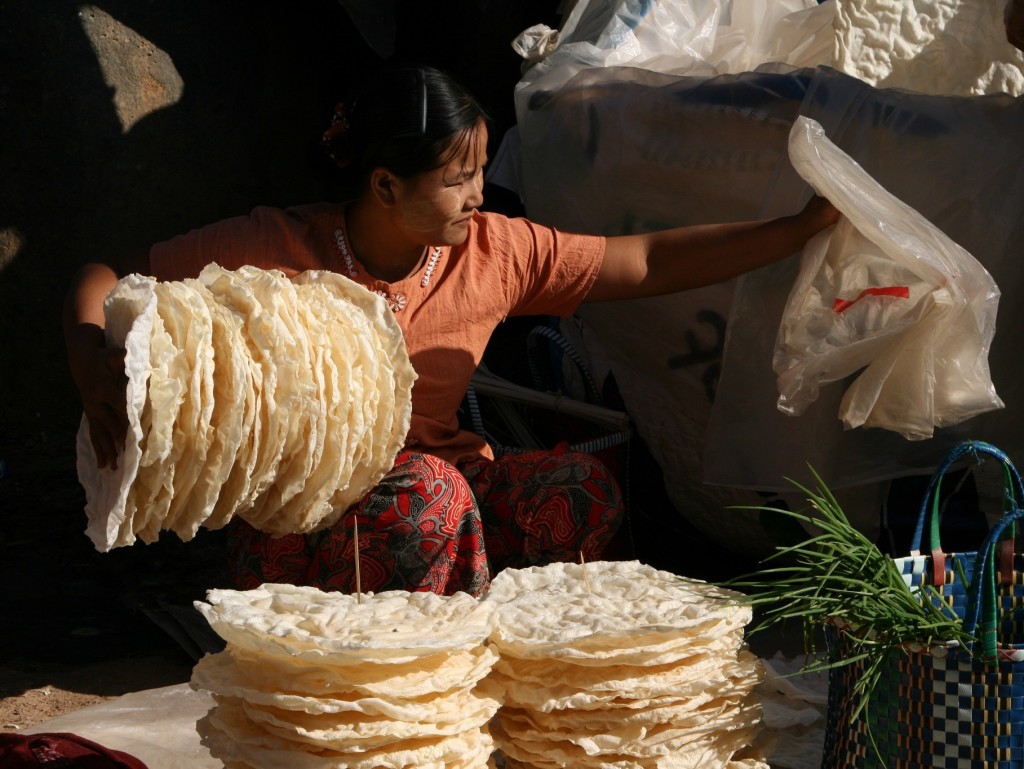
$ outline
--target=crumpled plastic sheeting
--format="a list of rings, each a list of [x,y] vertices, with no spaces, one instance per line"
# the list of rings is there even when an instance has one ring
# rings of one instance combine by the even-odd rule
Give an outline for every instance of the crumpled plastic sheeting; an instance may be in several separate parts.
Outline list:
[[[61,716],[25,729],[25,733],[68,732],[84,737],[108,748],[120,750],[141,760],[150,769],[222,769],[223,764],[210,756],[209,752],[201,743],[195,725],[214,705],[210,693],[193,691],[187,683],[135,692]]]
[[[953,445],[964,438],[987,440],[1016,457],[1024,453],[1024,380],[1018,376],[1018,339],[1024,324],[1024,271],[1019,270],[1020,243],[1024,242],[1024,141],[1024,101],[1003,95],[980,97],[931,96],[895,89],[878,89],[828,68],[818,68],[809,84],[799,113],[818,122],[832,142],[859,164],[872,178],[974,256],[992,276],[1003,294],[989,356],[991,378],[1006,408],[982,414],[960,424],[937,430],[932,439],[911,442],[886,430],[844,430],[837,416],[844,393],[843,382],[822,388],[819,398],[797,419],[776,410],[777,392],[775,379],[767,375],[785,302],[798,272],[799,260],[789,259],[742,277],[734,296],[722,372],[707,433],[705,479],[712,484],[770,484],[787,477],[809,482],[806,465],[809,460],[831,490],[905,476],[929,474]],[[809,195],[808,187],[791,166],[784,165],[768,190],[760,215],[772,217],[797,211]]]
[[[821,5],[815,0],[695,0],[659,2],[648,0],[579,0],[558,31],[545,31],[541,24],[524,31],[512,45],[528,62],[536,62],[524,75],[517,89],[555,90],[585,68],[627,66],[657,72],[700,77],[749,72],[766,63],[780,63],[795,68],[831,63],[834,43],[832,3]]]
[[[1006,298],[1024,292],[1024,278],[1015,255],[1024,239],[1024,142],[1024,103],[1007,96],[941,97],[873,87],[829,68],[691,78],[622,67],[599,67],[579,72],[565,87],[549,93],[534,89],[520,117],[523,196],[532,218],[570,230],[620,234],[694,223],[784,215],[799,210],[811,192],[787,161],[785,141],[798,114],[821,123],[830,139],[881,184],[972,254],[992,275]],[[931,440],[912,442],[883,430],[844,430],[838,416],[843,384],[829,386],[799,419],[779,414],[772,356],[784,304],[797,273],[798,260],[791,259],[745,276],[741,281],[658,299],[583,305],[582,354],[600,348],[615,375],[634,422],[665,473],[669,495],[680,514],[737,547],[765,540],[764,532],[745,520],[723,532],[722,506],[744,503],[736,489],[790,491],[786,477],[809,483],[808,461],[833,491],[930,471],[963,436],[989,440],[1011,453],[1024,451],[1019,427],[1024,421],[1024,380],[1016,376],[1015,329],[1024,325],[1024,303],[1003,299],[989,357],[992,380],[1007,408],[937,432]]]
[[[826,137],[820,125],[807,117],[798,117],[790,134],[789,155],[796,170],[817,192],[832,201],[844,215],[837,225],[813,238],[803,250],[800,270],[784,309],[773,359],[780,389],[779,408],[786,414],[800,415],[817,396],[820,385],[856,375],[844,395],[838,414],[847,428],[866,426],[893,430],[914,441],[933,437],[934,428],[955,425],[979,414],[1003,407],[989,375],[988,354],[994,332],[1000,292],[991,277],[976,259],[910,207],[890,194]]]
[[[802,668],[811,661],[805,656],[793,659],[777,653],[770,658],[761,660],[766,674],[764,681],[758,687],[757,692],[762,705],[764,724],[777,741],[769,757],[772,769],[819,769],[823,752],[828,699],[828,673],[801,673]]]

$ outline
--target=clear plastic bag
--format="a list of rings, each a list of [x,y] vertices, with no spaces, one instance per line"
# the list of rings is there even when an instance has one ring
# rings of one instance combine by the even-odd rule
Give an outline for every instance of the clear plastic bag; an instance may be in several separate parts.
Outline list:
[[[803,250],[799,274],[783,311],[773,359],[780,394],[777,407],[786,414],[800,415],[818,396],[820,386],[861,373],[847,386],[838,415],[848,429],[862,426],[886,428],[913,440],[931,438],[935,428],[957,424],[978,414],[1003,407],[991,381],[988,360],[1000,294],[993,278],[973,256],[906,204],[887,191],[826,137],[819,123],[802,116],[795,121],[789,143],[790,160],[798,173],[820,194],[830,199],[844,215],[840,223],[815,237]]]

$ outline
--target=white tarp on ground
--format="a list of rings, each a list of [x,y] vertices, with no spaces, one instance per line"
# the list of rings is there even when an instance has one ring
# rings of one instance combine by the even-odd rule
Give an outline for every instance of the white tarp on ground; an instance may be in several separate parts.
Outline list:
[[[123,751],[141,760],[150,769],[223,769],[222,761],[212,758],[201,742],[195,724],[215,705],[209,692],[198,692],[183,684],[135,692],[55,718],[24,730],[26,734],[49,732],[68,732],[84,737],[108,748]],[[769,758],[772,769],[816,769],[820,764],[827,693],[827,677],[819,674],[794,675],[805,662],[803,657],[794,659],[778,654],[764,661],[768,675],[759,688],[766,725],[779,740]]]
[[[798,266],[795,258],[728,284],[657,299],[584,306],[577,326],[567,329],[600,377],[605,367],[615,374],[632,419],[663,469],[669,494],[678,512],[730,547],[758,552],[773,546],[755,511],[722,511],[726,505],[763,504],[765,490],[788,494],[787,477],[807,481],[809,461],[840,495],[849,515],[865,529],[874,525],[887,479],[929,471],[954,441],[966,436],[990,440],[1013,454],[1022,452],[1020,383],[1015,375],[1014,332],[1022,320],[1014,299],[1024,287],[1014,257],[1024,234],[1024,107],[1008,95],[942,96],[875,87],[832,68],[820,45],[796,46],[788,65],[764,64],[752,72],[729,69],[733,60],[750,66],[752,58],[734,47],[732,57],[716,57],[716,40],[698,36],[675,68],[643,47],[665,45],[655,28],[671,7],[692,9],[691,30],[730,26],[737,17],[702,15],[707,6],[737,8],[755,0],[703,0],[655,4],[626,1],[578,4],[554,53],[526,72],[516,92],[520,153],[519,188],[530,218],[567,229],[612,235],[697,223],[776,216],[798,211],[811,192],[787,162],[786,141],[794,119],[803,114],[823,125],[827,136],[895,196],[910,205],[970,252],[991,272],[1003,295],[990,361],[995,387],[1008,407],[915,443],[881,430],[844,430],[837,416],[843,382],[827,388],[800,418],[780,414],[772,358],[779,318]],[[775,17],[781,31],[798,20],[807,35],[834,36],[828,3]],[[771,47],[750,43],[759,56]]]
[[[222,762],[211,757],[208,750],[201,744],[195,725],[214,705],[212,697],[208,692],[193,691],[187,683],[132,693],[58,717],[26,729],[24,733],[64,732],[76,734],[109,748],[122,751],[139,759],[150,769],[222,769]]]

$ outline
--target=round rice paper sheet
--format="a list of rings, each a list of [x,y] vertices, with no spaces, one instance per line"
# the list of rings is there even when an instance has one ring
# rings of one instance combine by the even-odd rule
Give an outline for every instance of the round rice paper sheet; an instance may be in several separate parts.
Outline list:
[[[341,390],[334,352],[328,331],[329,325],[311,306],[315,300],[307,286],[296,286],[296,295],[299,300],[296,307],[309,338],[310,369],[316,389],[316,408],[310,415],[308,454],[309,467],[302,488],[289,499],[283,499],[275,517],[288,523],[293,533],[301,533],[313,530],[331,511],[329,501],[332,491],[342,481],[339,472],[339,450],[345,431],[338,418],[347,400],[347,394]]]
[[[539,686],[563,685],[583,690],[628,690],[642,684],[659,681],[667,684],[696,680],[712,680],[719,677],[722,660],[736,657],[743,644],[732,637],[713,638],[695,639],[686,647],[676,650],[670,662],[653,665],[639,665],[621,664],[614,657],[608,665],[580,665],[554,658],[525,658],[501,657],[495,666],[495,675]]]
[[[494,626],[494,607],[465,593],[443,596],[428,592],[390,591],[358,595],[322,591],[312,587],[269,583],[250,591],[215,589],[208,592],[208,603],[196,602],[196,606],[217,633],[230,644],[271,656],[298,657],[316,662],[338,664],[356,664],[364,660],[407,662],[445,651],[466,650],[481,645]]]
[[[350,427],[347,438],[351,467],[346,486],[340,486],[330,501],[334,512],[321,522],[321,528],[332,525],[348,507],[363,497],[393,465],[395,456],[403,448],[411,421],[412,407],[412,389],[417,376],[409,360],[401,327],[383,298],[346,277],[328,271],[307,271],[292,279],[298,286],[315,285],[329,292],[329,296],[319,295],[324,305],[347,319],[346,329],[356,331],[347,342],[337,346],[342,355],[352,356],[354,349],[357,363],[350,386],[362,396],[353,400],[360,408],[350,415]]]
[[[622,707],[645,708],[657,703],[666,704],[675,703],[702,696],[708,691],[717,693],[734,688],[740,691],[751,689],[756,685],[757,679],[744,675],[747,670],[740,670],[737,676],[704,683],[696,679],[663,686],[656,682],[649,685],[621,691],[607,690],[581,690],[577,688],[563,686],[539,687],[533,684],[526,684],[510,679],[500,679],[500,684],[506,689],[506,702],[517,706],[530,708],[543,712],[574,709],[578,710]]]
[[[428,709],[424,709],[422,717],[405,720],[400,720],[349,713],[341,714],[310,714],[282,709],[238,699],[247,718],[270,734],[328,749],[346,752],[364,752],[379,749],[398,740],[429,739],[456,735],[485,726],[496,712],[498,704],[494,699],[465,697],[460,714],[446,720],[437,720]]]
[[[238,274],[215,265],[208,265],[198,278],[218,304],[233,315],[236,322],[227,327],[232,333],[231,348],[241,366],[245,382],[244,397],[236,406],[241,411],[242,437],[235,459],[207,522],[208,528],[222,528],[237,512],[249,508],[263,481],[262,466],[264,423],[273,401],[277,378],[276,367],[266,353],[273,339],[272,326],[264,316],[253,291]]]
[[[309,471],[311,435],[304,429],[313,423],[304,417],[320,408],[318,395],[310,369],[309,336],[300,324],[296,309],[298,300],[294,287],[282,272],[277,270],[263,270],[246,266],[237,271],[258,304],[260,316],[267,327],[274,344],[264,350],[264,357],[273,359],[276,377],[272,402],[267,404],[267,421],[264,431],[262,466],[257,469],[261,481],[247,508],[239,511],[240,516],[254,527],[276,534],[288,533],[289,525],[277,515],[282,503],[301,490]]]
[[[750,734],[761,725],[761,708],[753,706],[743,706],[742,697],[731,700],[721,700],[693,711],[676,721],[646,726],[634,723],[615,724],[603,729],[590,728],[581,730],[538,727],[532,720],[503,710],[501,717],[503,730],[512,741],[520,743],[562,743],[571,744],[581,749],[589,756],[624,754],[637,757],[668,755],[696,745],[717,742],[719,733],[742,730]]]
[[[156,287],[158,311],[175,345],[181,353],[184,372],[185,392],[173,429],[175,450],[163,464],[164,471],[173,478],[173,489],[160,520],[159,528],[171,530],[189,539],[194,535],[193,525],[198,528],[192,516],[205,518],[208,513],[204,508],[195,509],[192,493],[206,463],[214,437],[212,423],[214,404],[214,366],[213,321],[207,300],[196,290],[202,286],[195,281],[181,282],[158,282]]]
[[[553,710],[546,712],[527,707],[522,707],[506,702],[501,709],[502,717],[508,715],[514,719],[525,720],[541,731],[574,731],[582,733],[593,731],[601,732],[628,727],[646,728],[672,722],[679,717],[685,718],[685,714],[715,699],[714,695],[703,693],[694,697],[677,699],[668,703],[663,703],[636,708],[626,708],[613,706],[585,710],[575,709]]]
[[[129,493],[135,501],[136,514],[132,529],[143,541],[152,542],[158,537],[162,522],[155,513],[160,507],[158,500],[168,499],[173,490],[173,476],[165,471],[164,464],[174,449],[174,425],[185,394],[185,387],[174,371],[178,361],[178,351],[158,312],[154,316],[150,344],[150,373],[147,398],[142,412],[143,452],[138,472]]]
[[[193,689],[204,689],[220,696],[238,699],[255,706],[316,716],[326,716],[338,723],[373,721],[417,722],[424,721],[441,724],[461,723],[468,713],[496,710],[499,704],[498,689],[489,685],[459,687],[447,692],[417,697],[399,698],[358,695],[345,699],[271,691],[247,686],[248,680],[235,676],[236,670],[216,670],[223,662],[211,665],[210,660],[224,658],[220,654],[206,656],[197,664],[192,676],[191,685]]]
[[[463,651],[443,652],[422,657],[403,663],[362,660],[354,665],[325,665],[306,662],[296,657],[271,657],[230,645],[222,652],[204,657],[193,669],[194,685],[220,693],[235,693],[230,688],[249,691],[257,690],[275,695],[301,695],[305,701],[312,697],[320,708],[327,707],[326,703],[349,703],[370,698],[398,706],[421,699],[428,702],[436,701],[439,695],[457,694],[484,681],[498,656],[489,646],[482,645]]]
[[[649,659],[655,653],[684,647],[695,639],[741,633],[753,615],[741,595],[697,580],[692,580],[633,561],[600,561],[587,564],[559,563],[521,569],[507,569],[496,575],[484,600],[497,605],[498,619],[491,639],[501,654],[525,658],[550,657],[571,659],[578,664],[606,664],[612,657],[621,663],[640,648]]]
[[[360,753],[327,749],[270,734],[248,719],[239,705],[229,701],[215,707],[197,725],[201,740],[213,757],[225,761],[240,762],[263,769],[411,769],[415,767],[435,767],[439,769],[455,766],[485,766],[494,748],[494,743],[488,732],[480,729],[471,729],[457,735],[436,738],[397,740],[381,748]]]
[[[255,459],[254,433],[258,431],[257,400],[262,380],[261,369],[250,353],[245,332],[246,318],[229,302],[222,301],[225,285],[239,279],[233,274],[215,267],[221,274],[208,267],[200,278],[214,320],[215,370],[215,409],[213,421],[217,434],[214,464],[198,485],[206,514],[203,526],[210,529],[218,529],[229,523],[248,487]]]
[[[763,751],[756,747],[750,748],[760,739],[758,730],[744,728],[720,731],[693,744],[658,753],[637,755],[628,752],[590,755],[581,747],[567,742],[533,741],[512,739],[504,729],[504,725],[500,717],[489,728],[501,753],[522,765],[550,769],[561,769],[565,767],[603,769],[644,769],[648,767],[665,769],[769,769],[763,757]]]

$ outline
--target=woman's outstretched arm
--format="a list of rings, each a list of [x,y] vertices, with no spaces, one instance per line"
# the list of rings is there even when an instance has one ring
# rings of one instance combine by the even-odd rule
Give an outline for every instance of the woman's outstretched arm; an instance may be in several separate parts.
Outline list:
[[[837,221],[840,214],[830,202],[816,196],[797,214],[772,220],[689,226],[640,235],[610,237],[607,241],[604,259],[597,278],[587,298],[588,302],[657,296],[718,283],[782,259],[800,250],[811,237]]]

